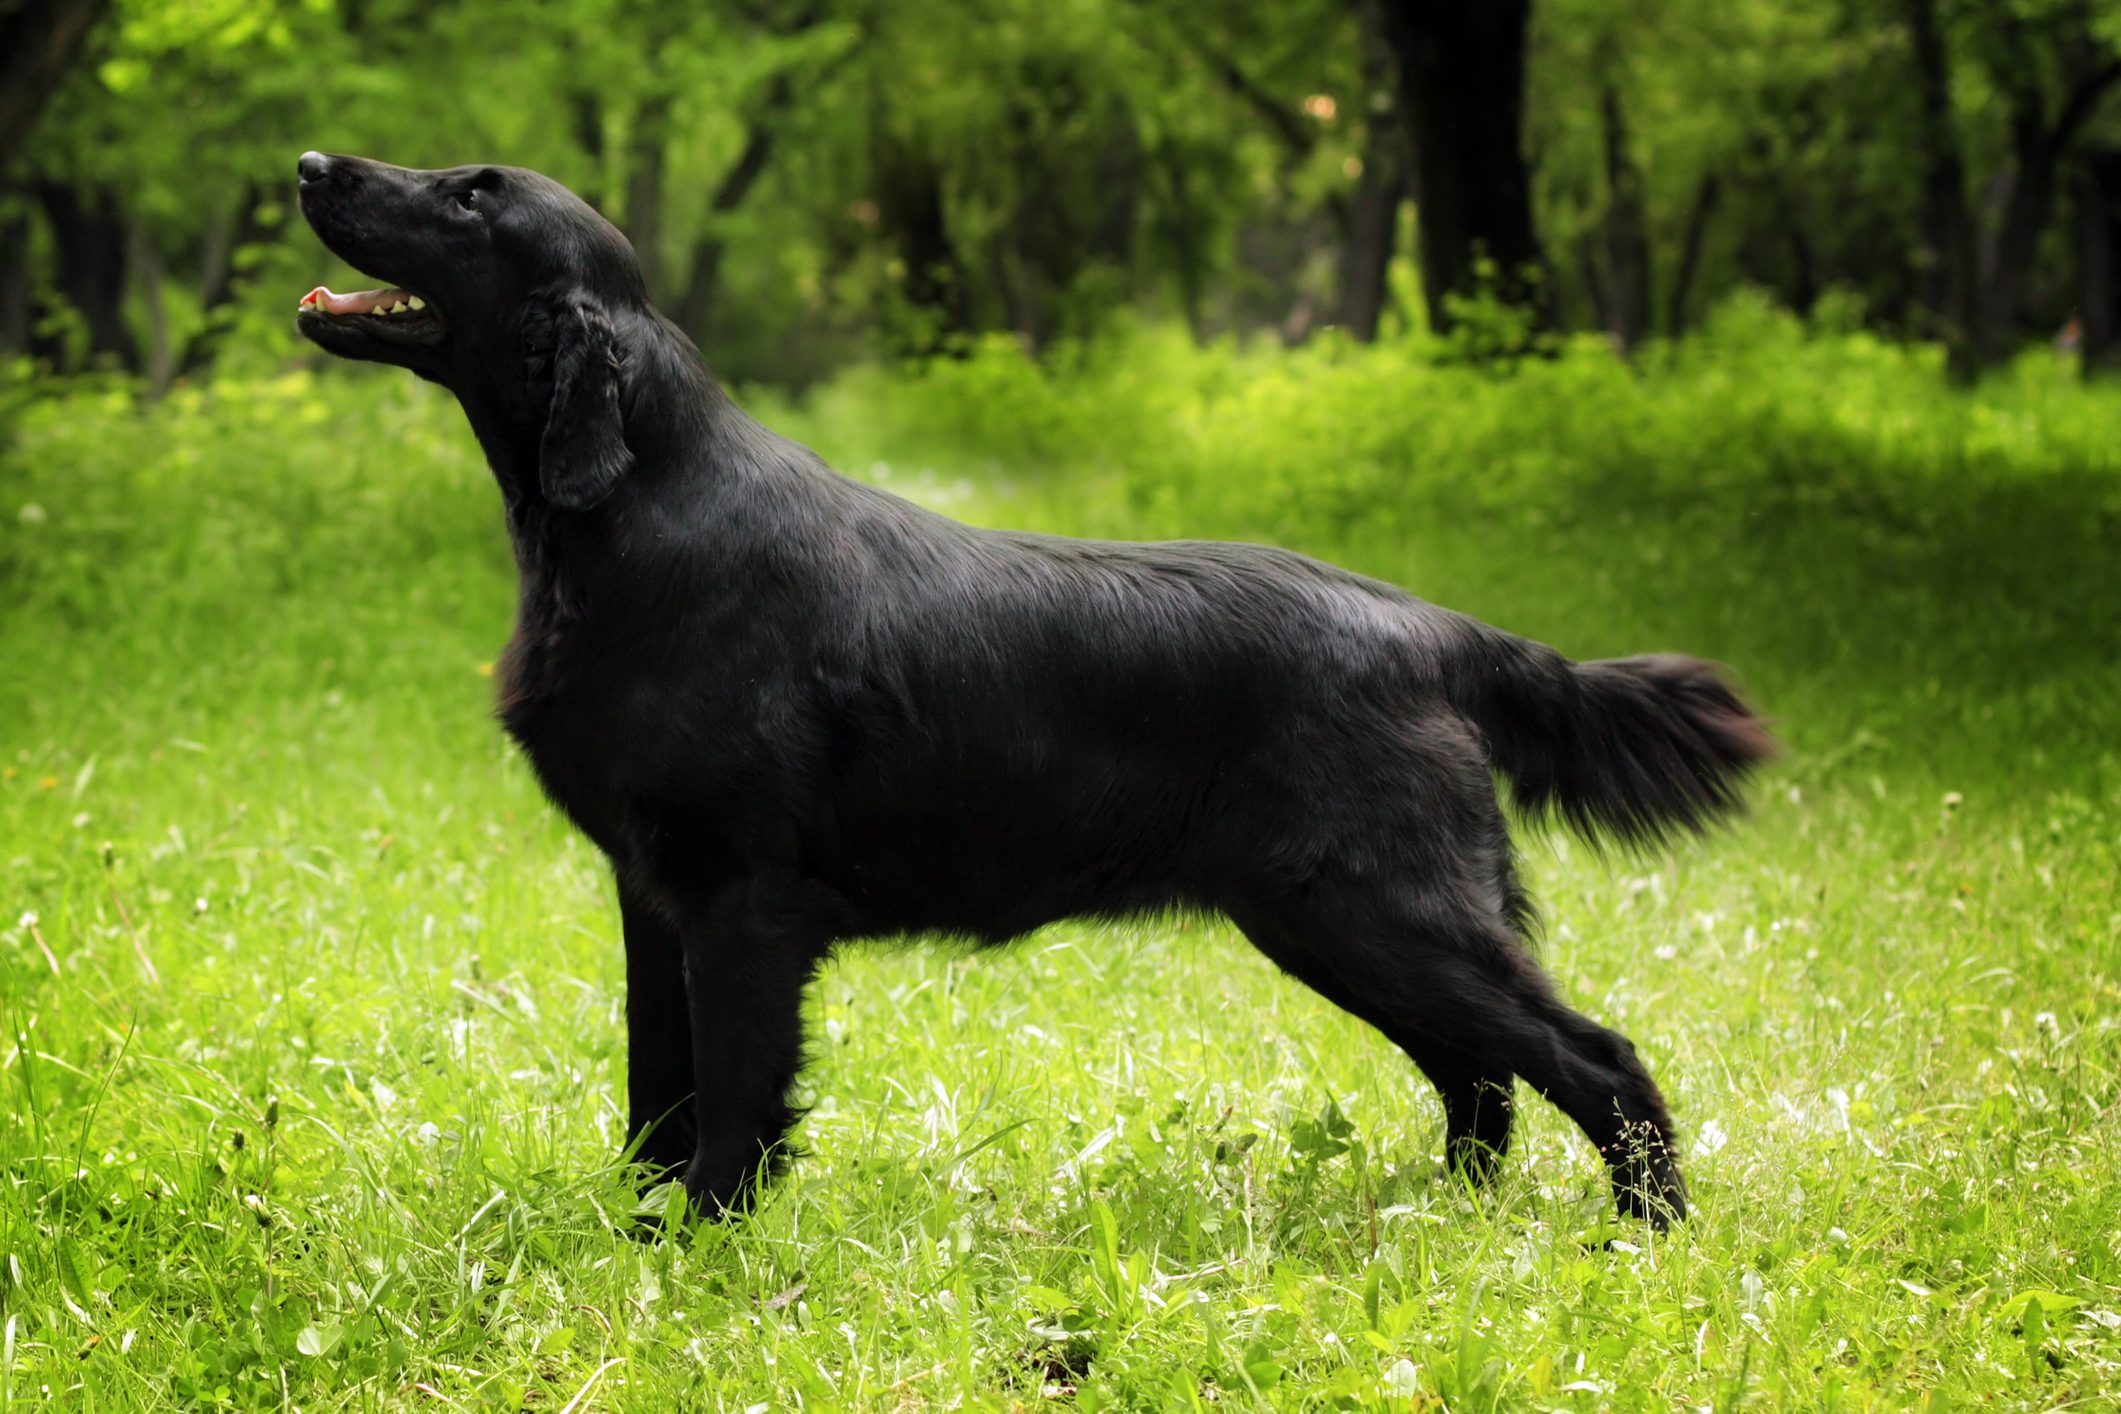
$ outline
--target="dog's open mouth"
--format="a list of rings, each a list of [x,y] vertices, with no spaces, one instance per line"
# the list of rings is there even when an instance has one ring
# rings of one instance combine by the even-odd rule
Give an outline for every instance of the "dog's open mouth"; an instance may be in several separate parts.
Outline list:
[[[409,343],[432,343],[440,339],[444,327],[439,313],[420,295],[401,288],[386,288],[338,294],[321,285],[305,295],[298,305],[298,322],[347,329]]]

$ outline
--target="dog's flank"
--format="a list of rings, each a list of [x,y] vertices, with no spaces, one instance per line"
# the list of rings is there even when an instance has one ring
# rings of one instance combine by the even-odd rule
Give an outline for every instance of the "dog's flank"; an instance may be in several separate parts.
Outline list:
[[[1224,912],[1279,966],[1398,1043],[1442,1092],[1452,1164],[1482,1178],[1508,1146],[1516,1077],[1569,1113],[1610,1164],[1623,1209],[1661,1222],[1685,1210],[1669,1114],[1631,1044],[1563,1005],[1520,937],[1529,916],[1490,768],[1507,777],[1523,806],[1632,844],[1699,827],[1737,805],[1739,778],[1770,749],[1760,724],[1709,667],[1676,656],[1581,664],[1365,578],[1281,550],[1218,543],[1124,544],[972,529],[842,477],[747,417],[719,390],[690,342],[649,305],[625,238],[555,182],[510,168],[417,171],[311,153],[302,160],[302,209],[329,247],[394,288],[302,313],[301,330],[333,353],[400,364],[455,391],[500,483],[522,580],[516,631],[503,658],[501,713],[552,798],[612,859],[627,944],[630,1136],[651,1172],[678,1171],[703,1212],[731,1210],[785,1154],[805,983],[844,938],[943,932],[997,943],[1058,918],[1186,907]],[[420,298],[420,338],[368,308]]]

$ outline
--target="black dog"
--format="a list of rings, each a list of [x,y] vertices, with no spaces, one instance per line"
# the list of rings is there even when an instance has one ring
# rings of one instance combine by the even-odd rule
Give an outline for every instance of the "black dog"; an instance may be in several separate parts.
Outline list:
[[[518,623],[501,665],[499,712],[553,799],[613,861],[627,947],[630,1133],[645,1164],[676,1171],[702,1212],[728,1211],[785,1155],[804,986],[838,939],[935,932],[996,944],[1058,918],[1180,908],[1222,911],[1275,963],[1401,1046],[1441,1091],[1453,1164],[1485,1178],[1509,1143],[1516,1076],[1566,1110],[1610,1163],[1622,1210],[1661,1222],[1685,1211],[1665,1103],[1627,1040],[1564,1006],[1521,939],[1529,921],[1491,771],[1509,778],[1521,805],[1637,843],[1736,808],[1738,780],[1772,748],[1760,723],[1704,663],[1670,656],[1582,664],[1381,584],[1287,552],[1233,543],[1118,544],[971,529],[840,476],[734,407],[687,338],[649,304],[632,250],[618,230],[556,182],[517,168],[420,171],[310,152],[299,160],[301,209],[328,248],[400,289],[305,298],[297,327],[331,353],[406,366],[456,393],[499,481],[521,577]]]

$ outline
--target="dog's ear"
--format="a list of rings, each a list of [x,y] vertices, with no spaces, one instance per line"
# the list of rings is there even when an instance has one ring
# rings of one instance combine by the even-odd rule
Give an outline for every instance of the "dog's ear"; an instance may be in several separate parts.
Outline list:
[[[525,325],[525,343],[530,361],[531,385],[548,393],[547,416],[539,447],[539,484],[546,501],[571,512],[589,509],[609,496],[634,462],[625,441],[622,402],[625,372],[621,341],[613,321],[601,307],[577,291],[534,303]]]

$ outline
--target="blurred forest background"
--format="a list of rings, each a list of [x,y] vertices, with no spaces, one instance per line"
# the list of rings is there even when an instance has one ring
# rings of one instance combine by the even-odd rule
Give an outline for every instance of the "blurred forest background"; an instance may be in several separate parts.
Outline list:
[[[657,299],[734,379],[804,386],[861,357],[947,350],[1000,331],[1039,351],[1134,319],[1181,324],[1201,341],[1237,331],[1300,343],[1336,326],[1357,341],[1426,328],[1474,355],[1532,347],[1555,331],[1603,331],[1620,350],[1685,333],[1740,286],[1817,322],[1942,343],[1962,380],[2033,341],[2061,341],[2094,366],[2114,356],[2121,303],[2121,104],[2121,4],[2108,0],[1176,0],[533,0],[5,0],[0,5],[0,349],[60,372],[115,365],[159,388],[247,356],[286,358],[285,311],[322,269],[287,200],[295,154],[312,145],[422,166],[493,160],[545,169],[597,203],[632,236]]]
[[[10,1041],[0,1059],[0,1399],[87,1410],[1252,1409],[2078,1409],[2121,1405],[2121,380],[2080,376],[2120,362],[2121,0],[0,0],[0,1001]],[[568,181],[631,234],[656,296],[762,419],[853,475],[968,521],[1075,534],[1265,540],[1329,559],[1586,658],[1674,647],[1730,664],[1787,744],[1739,829],[1636,861],[1521,836],[1563,993],[1635,1038],[1674,1102],[1701,1221],[1667,1237],[1614,1226],[1603,1166],[1549,1106],[1530,1103],[1499,1188],[1474,1198],[1442,1177],[1440,1110],[1404,1058],[1205,919],[1058,926],[991,964],[942,950],[850,950],[812,989],[805,1161],[750,1224],[639,1242],[623,1133],[625,977],[609,878],[490,721],[493,665],[518,588],[493,481],[453,398],[400,372],[330,361],[291,331],[301,293],[348,279],[291,209],[297,155],[310,146],[416,165],[522,163]]]

